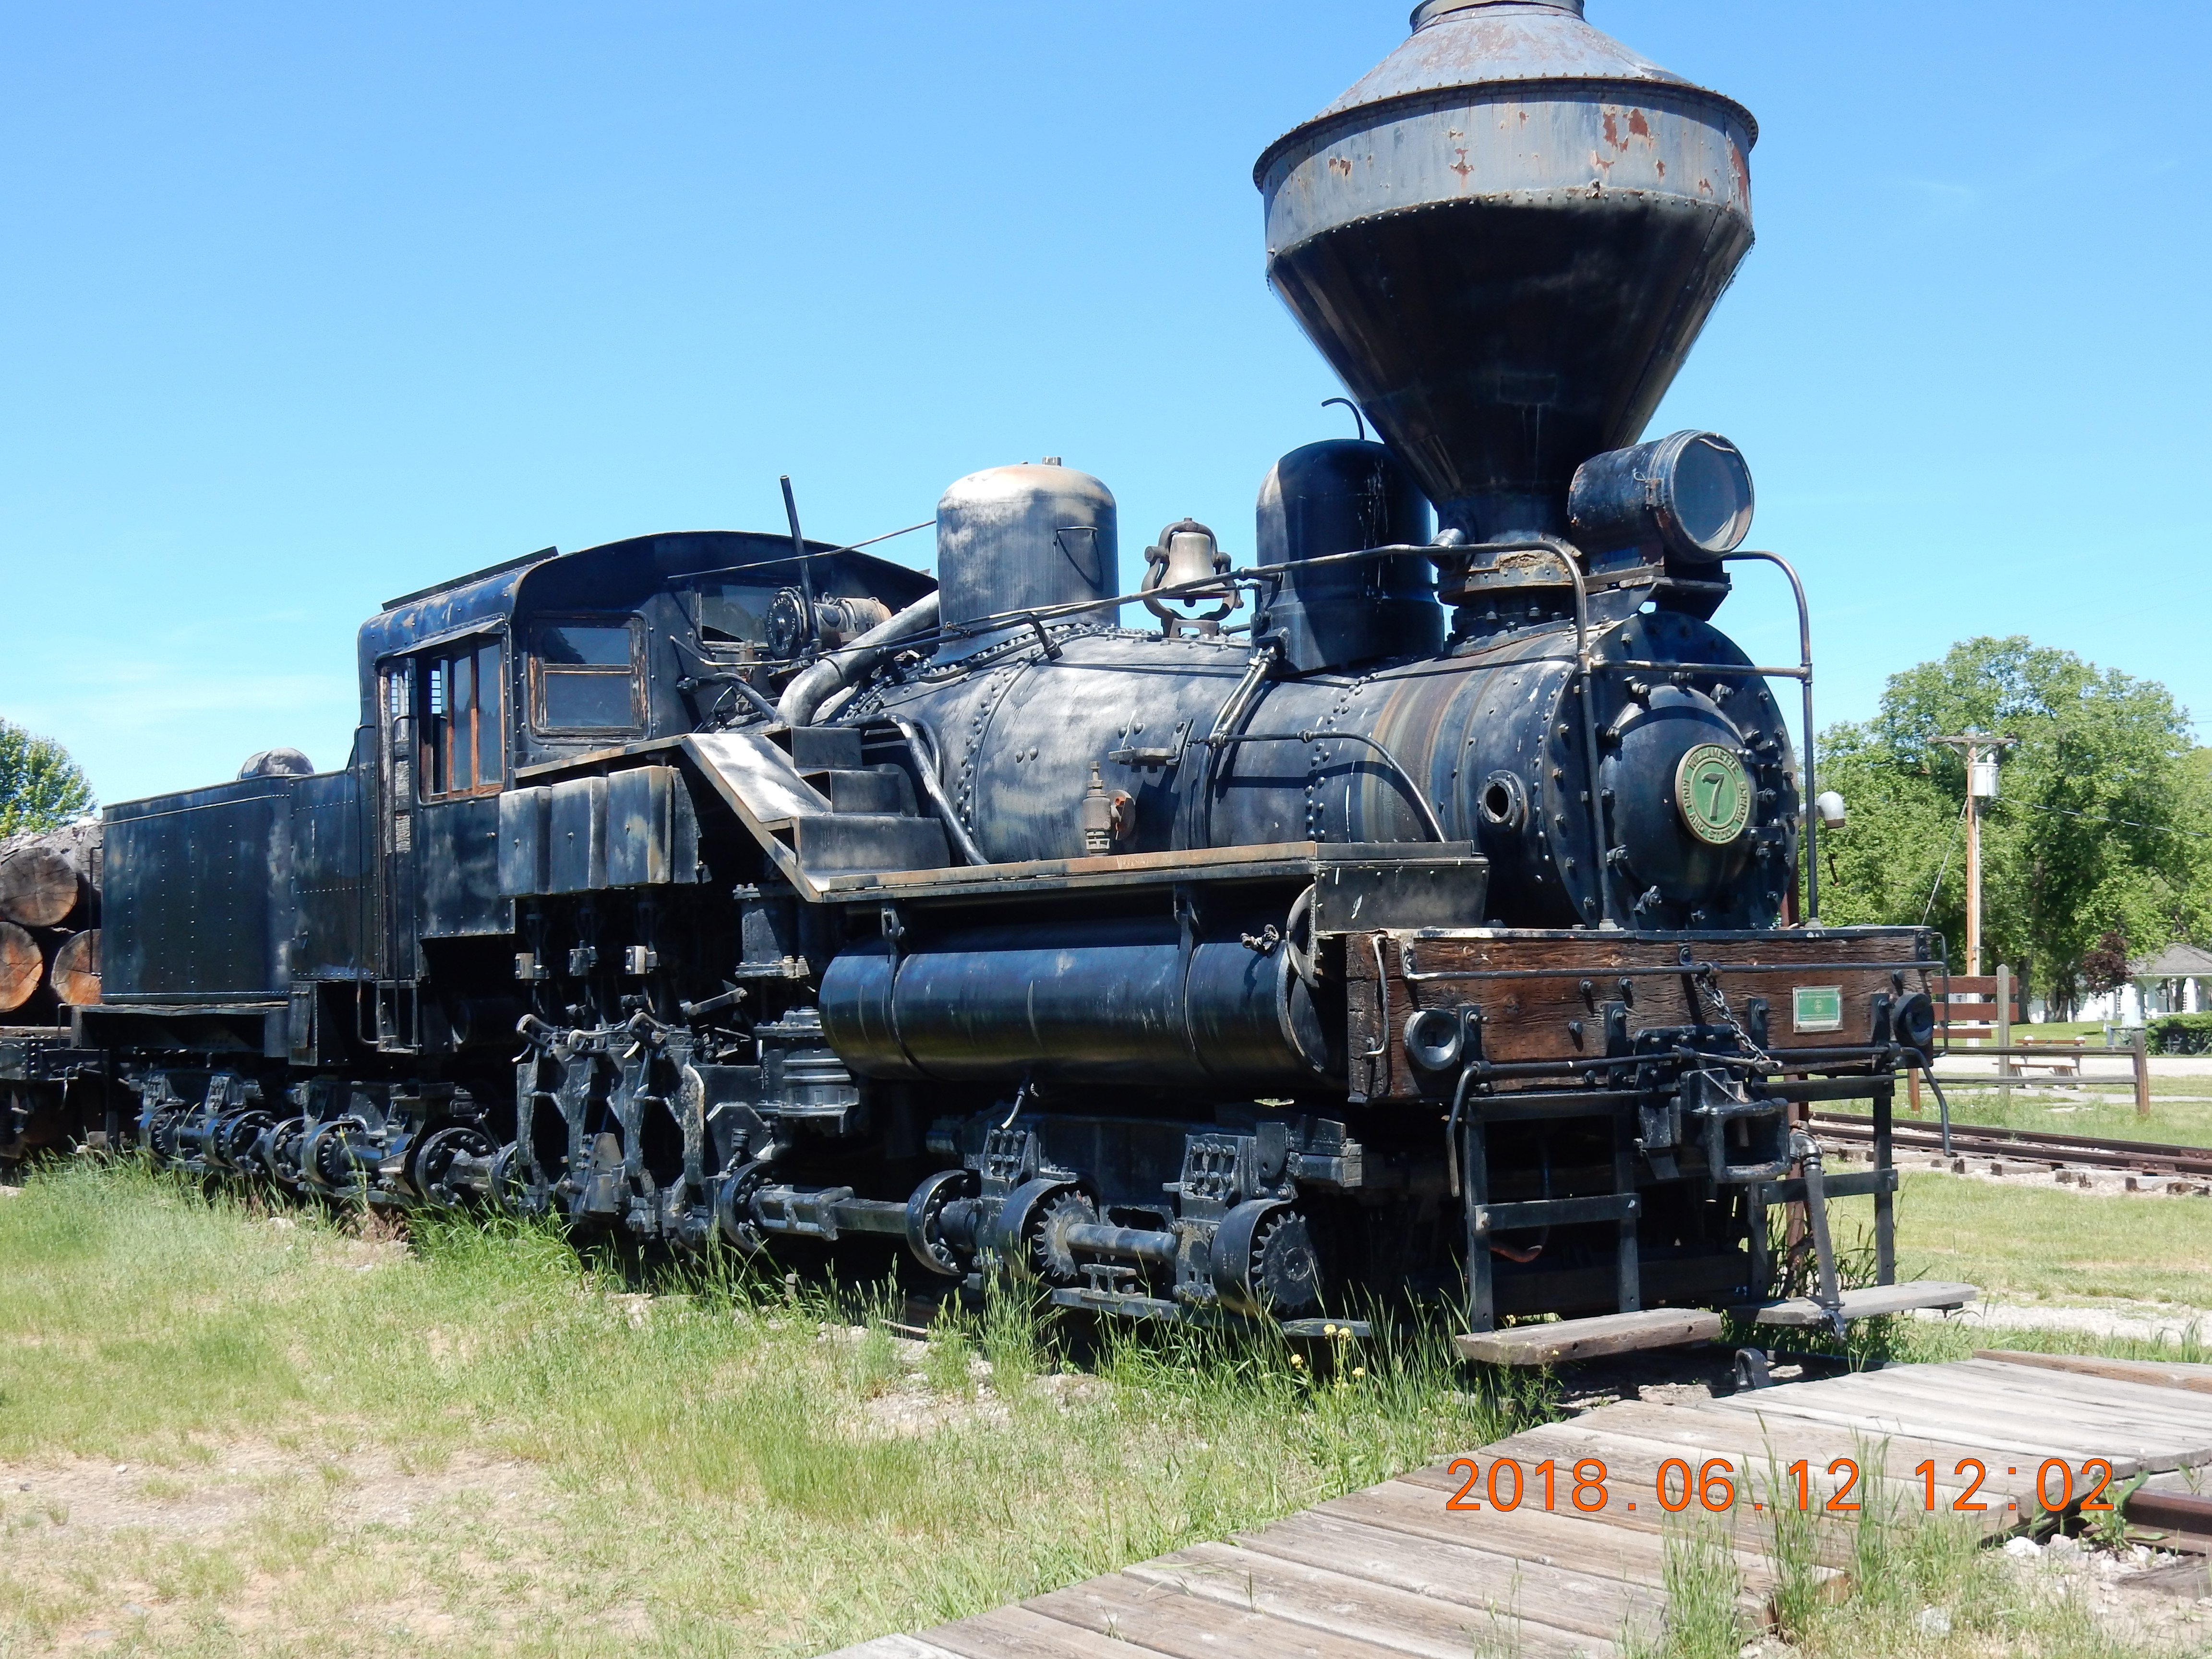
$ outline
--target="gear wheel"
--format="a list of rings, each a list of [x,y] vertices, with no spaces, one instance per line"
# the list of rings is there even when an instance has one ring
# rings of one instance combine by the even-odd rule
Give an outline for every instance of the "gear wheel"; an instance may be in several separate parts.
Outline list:
[[[1098,1212],[1091,1198],[1071,1188],[1052,1196],[1041,1206],[1028,1238],[1030,1270],[1039,1279],[1056,1285],[1073,1285],[1080,1274],[1073,1249],[1066,1240],[1066,1231],[1073,1225],[1096,1224]]]
[[[1322,1302],[1322,1267],[1306,1218],[1292,1209],[1277,1211],[1262,1223],[1254,1240],[1249,1280],[1254,1294],[1262,1306],[1278,1317],[1296,1317],[1317,1310]]]

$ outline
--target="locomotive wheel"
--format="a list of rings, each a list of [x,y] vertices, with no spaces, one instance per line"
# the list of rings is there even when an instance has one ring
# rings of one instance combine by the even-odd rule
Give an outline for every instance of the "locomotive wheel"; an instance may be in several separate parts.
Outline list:
[[[218,1121],[207,1137],[206,1146],[210,1161],[234,1174],[249,1174],[255,1149],[262,1135],[275,1127],[276,1120],[273,1113],[260,1108],[249,1108],[228,1115]]]
[[[189,1115],[189,1109],[150,1111],[142,1120],[141,1137],[155,1167],[164,1167],[178,1161],[180,1157],[179,1136]]]
[[[1060,1234],[1067,1225],[1096,1218],[1096,1204],[1073,1182],[1039,1177],[1024,1183],[1006,1197],[989,1230],[988,1249],[1006,1272],[1062,1285],[1072,1284],[1078,1274],[1073,1256]],[[1083,1207],[1079,1214],[1066,1201],[1071,1200]]]
[[[346,1200],[362,1195],[374,1167],[374,1155],[366,1144],[370,1127],[359,1117],[349,1116],[318,1121],[308,1127],[300,1145],[297,1161],[306,1183],[330,1199]],[[355,1135],[364,1137],[362,1144],[355,1141]]]
[[[495,1208],[510,1214],[522,1214],[526,1207],[528,1170],[526,1152],[520,1141],[511,1141],[499,1147],[494,1156],[487,1178],[485,1192],[486,1200]]]
[[[912,1255],[928,1271],[949,1278],[963,1278],[967,1271],[963,1255],[945,1238],[942,1224],[945,1206],[957,1200],[972,1199],[980,1188],[979,1177],[972,1171],[964,1169],[939,1171],[925,1180],[908,1201],[906,1239]]]
[[[1211,1244],[1212,1278],[1224,1304],[1243,1311],[1292,1317],[1311,1311],[1320,1304],[1321,1266],[1306,1218],[1279,1200],[1254,1200],[1237,1206],[1219,1225]]]
[[[256,1140],[255,1153],[274,1183],[296,1196],[305,1197],[307,1188],[300,1160],[302,1144],[309,1127],[304,1116],[279,1121]]]
[[[439,1130],[424,1139],[410,1160],[410,1184],[425,1200],[441,1207],[458,1207],[474,1195],[468,1188],[453,1187],[449,1181],[457,1158],[490,1159],[497,1151],[489,1137],[474,1126],[459,1123]]]
[[[1263,1221],[1254,1243],[1249,1282],[1255,1298],[1266,1310],[1280,1317],[1295,1317],[1317,1310],[1321,1301],[1321,1265],[1306,1217],[1293,1210],[1279,1210]]]
[[[752,1210],[754,1194],[769,1181],[769,1167],[764,1160],[755,1160],[721,1179],[716,1185],[714,1212],[720,1237],[745,1255],[758,1255],[767,1251],[768,1237],[754,1219]]]

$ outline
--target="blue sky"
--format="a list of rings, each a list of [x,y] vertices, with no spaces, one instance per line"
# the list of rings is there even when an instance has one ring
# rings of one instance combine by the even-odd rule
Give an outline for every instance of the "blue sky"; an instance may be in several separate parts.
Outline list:
[[[353,721],[353,631],[386,597],[520,553],[667,528],[780,526],[779,473],[793,475],[810,533],[853,539],[923,519],[955,476],[1050,453],[1103,476],[1122,503],[1127,569],[1158,525],[1192,514],[1247,554],[1257,483],[1277,453],[1344,427],[1333,378],[1264,287],[1254,157],[1403,38],[1405,0],[1118,0],[1113,4],[488,3],[6,3],[1,63],[0,714],[64,741],[108,800],[230,776],[249,751],[285,743],[337,763]],[[2208,222],[2197,170],[2212,9],[2183,3],[1589,0],[1593,23],[1755,110],[1758,246],[1653,428],[1715,428],[1746,450],[1761,489],[1755,541],[1795,557],[1813,589],[1823,721],[1870,711],[1885,676],[1975,632],[2021,633],[2166,684],[2211,717]],[[1752,578],[1720,620],[1765,660],[1794,646],[1784,596]]]

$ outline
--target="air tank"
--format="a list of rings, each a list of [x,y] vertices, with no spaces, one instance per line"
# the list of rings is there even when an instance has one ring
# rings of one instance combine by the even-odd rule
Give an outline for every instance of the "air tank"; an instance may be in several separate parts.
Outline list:
[[[963,656],[1006,630],[963,634],[954,631],[990,615],[1111,598],[1120,592],[1116,506],[1111,492],[1096,477],[1051,461],[990,468],[960,478],[944,493],[938,509],[938,568],[942,626],[948,631],[940,655]],[[1096,619],[1111,623],[1112,613],[1101,611]]]
[[[1743,106],[1648,63],[1584,21],[1583,0],[1430,0],[1413,14],[1411,39],[1334,104],[1268,148],[1255,171],[1265,200],[1269,281],[1437,507],[1442,525],[1478,541],[1566,531],[1567,488],[1582,461],[1638,440],[1753,240],[1747,155],[1757,126]]]

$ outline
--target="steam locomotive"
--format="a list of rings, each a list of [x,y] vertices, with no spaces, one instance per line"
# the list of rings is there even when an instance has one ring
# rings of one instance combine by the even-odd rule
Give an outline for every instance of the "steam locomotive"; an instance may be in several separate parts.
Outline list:
[[[684,1250],[873,1237],[925,1283],[1020,1274],[1064,1306],[1158,1320],[1321,1319],[1371,1293],[1442,1296],[1480,1333],[1512,1317],[1770,1304],[1769,1209],[1805,1202],[1822,1251],[1816,1317],[1847,1313],[1826,1247],[1826,1197],[1873,1194],[1881,1280],[1893,1278],[1887,1115],[1898,1075],[1930,1051],[1936,942],[1916,930],[1823,928],[1797,875],[1819,823],[1773,681],[1812,680],[1810,665],[1758,666],[1711,623],[1744,560],[1754,493],[1738,450],[1711,432],[1637,441],[1752,240],[1749,112],[1640,59],[1584,21],[1582,0],[1425,0],[1401,49],[1259,159],[1271,283],[1378,431],[1288,453],[1262,483],[1247,563],[1194,520],[1166,526],[1127,583],[1113,495],[1055,458],[963,477],[938,505],[936,576],[792,534],[672,533],[519,560],[393,600],[360,632],[361,722],[347,765],[323,774],[265,762],[236,781],[107,810],[103,996],[62,1036],[9,1048],[18,1138],[63,1120],[180,1168],[380,1206],[495,1205]],[[1881,1141],[1875,1170],[1830,1176],[1791,1119],[1805,1101],[1869,1097]]]

